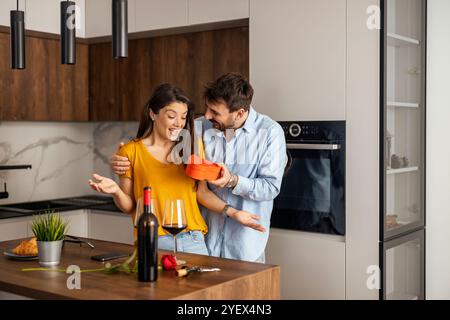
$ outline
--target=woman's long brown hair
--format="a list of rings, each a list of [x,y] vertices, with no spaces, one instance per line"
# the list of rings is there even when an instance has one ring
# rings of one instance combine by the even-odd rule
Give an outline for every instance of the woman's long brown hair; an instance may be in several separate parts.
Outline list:
[[[165,83],[156,87],[150,98],[145,105],[142,112],[139,125],[138,131],[136,135],[136,140],[146,138],[153,130],[153,122],[150,116],[150,110],[155,114],[159,113],[161,109],[175,102],[183,103],[187,105],[188,109],[186,120],[186,124],[184,128],[189,131],[191,139],[191,153],[193,149],[194,127],[194,105],[181,89],[169,83]]]

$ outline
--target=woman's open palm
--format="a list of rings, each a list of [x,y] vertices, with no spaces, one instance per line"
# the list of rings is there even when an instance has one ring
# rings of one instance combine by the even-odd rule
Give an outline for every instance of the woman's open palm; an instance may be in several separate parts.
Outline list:
[[[117,183],[113,180],[109,178],[101,176],[97,174],[93,174],[93,177],[96,181],[89,179],[89,183],[92,189],[102,193],[109,194],[116,194],[119,190],[120,189]]]

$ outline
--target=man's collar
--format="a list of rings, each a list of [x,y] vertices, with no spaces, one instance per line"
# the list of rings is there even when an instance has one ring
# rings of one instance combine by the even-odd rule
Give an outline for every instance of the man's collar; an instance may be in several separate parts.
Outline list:
[[[248,116],[242,128],[243,129],[248,132],[255,130],[256,112],[253,108],[254,107],[250,106]]]

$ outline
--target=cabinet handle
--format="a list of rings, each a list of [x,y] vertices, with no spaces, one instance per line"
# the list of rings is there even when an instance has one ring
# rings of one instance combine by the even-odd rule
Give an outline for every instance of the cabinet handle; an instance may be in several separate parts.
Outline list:
[[[341,149],[341,145],[339,144],[294,144],[290,143],[292,144],[287,144],[287,148],[289,149],[300,150],[337,150]]]

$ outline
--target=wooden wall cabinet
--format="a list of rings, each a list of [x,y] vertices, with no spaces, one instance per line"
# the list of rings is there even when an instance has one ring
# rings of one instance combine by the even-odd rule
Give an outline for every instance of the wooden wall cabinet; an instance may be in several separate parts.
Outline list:
[[[196,105],[196,112],[201,113],[203,109],[202,91],[205,84],[226,72],[237,71],[249,77],[249,41],[248,26],[224,29],[129,40],[129,58],[113,60],[111,42],[99,43],[77,43],[77,65],[61,65],[60,60],[60,47],[59,40],[34,36],[26,36],[26,70],[11,70],[9,59],[9,33],[0,32],[0,57],[8,57],[0,60],[0,121],[138,121],[142,110],[151,93],[156,86],[165,82],[173,83],[183,89]]]
[[[0,82],[0,87],[2,91],[0,95],[0,121],[14,120],[29,121],[33,120],[50,121],[89,121],[88,95],[89,87],[88,67],[88,44],[77,43],[77,62],[75,66],[61,65],[60,60],[60,49],[59,40],[26,36],[26,70],[10,70],[9,34],[0,32]]]
[[[249,71],[248,34],[248,27],[235,28],[132,40],[129,41],[129,58],[120,60],[114,60],[111,55],[111,43],[91,44],[90,49],[90,120],[95,121],[138,121],[143,107],[156,86],[165,82],[173,83],[183,89],[196,105],[196,112],[200,114],[203,110],[202,92],[204,84],[227,72],[236,71],[241,73],[248,77]]]

